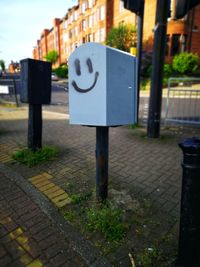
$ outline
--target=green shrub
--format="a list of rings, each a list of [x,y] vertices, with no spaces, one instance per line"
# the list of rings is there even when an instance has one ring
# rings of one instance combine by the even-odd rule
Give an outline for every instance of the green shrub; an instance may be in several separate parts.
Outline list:
[[[175,56],[173,60],[172,66],[175,71],[181,74],[187,74],[194,73],[198,68],[198,63],[199,59],[197,55],[196,54],[184,52],[185,53],[181,53]]]
[[[163,70],[163,74],[165,78],[169,78],[172,74],[173,73],[172,66],[169,64],[164,64]]]
[[[68,66],[65,64],[63,64],[61,65],[57,68],[52,71],[55,72],[58,77],[63,78],[68,78]]]

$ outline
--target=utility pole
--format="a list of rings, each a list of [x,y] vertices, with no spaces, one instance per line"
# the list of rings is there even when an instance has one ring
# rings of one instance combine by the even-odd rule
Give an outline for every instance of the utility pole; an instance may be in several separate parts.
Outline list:
[[[144,12],[144,1],[143,1],[140,12],[137,16],[137,51],[138,62],[137,75],[137,124],[139,120],[139,110],[140,92],[140,82],[141,70],[142,52],[142,48],[143,34],[143,30]]]
[[[158,138],[160,134],[160,125],[161,113],[162,91],[162,87],[163,69],[165,53],[165,44],[167,24],[167,20],[170,8],[170,0],[157,0],[156,17],[154,31],[154,44],[153,48],[152,71],[151,85],[149,105],[148,124],[147,133],[148,137],[153,138]]]
[[[141,69],[142,51],[142,47],[143,33],[143,29],[144,11],[144,0],[123,0],[124,4],[124,7],[137,15],[137,27],[138,25],[137,32],[137,55],[138,59],[137,70],[137,121],[138,123],[139,112],[139,108],[140,90],[140,77]]]

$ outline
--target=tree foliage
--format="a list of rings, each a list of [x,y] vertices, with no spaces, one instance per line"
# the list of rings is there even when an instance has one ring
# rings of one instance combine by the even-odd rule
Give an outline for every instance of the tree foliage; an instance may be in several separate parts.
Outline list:
[[[55,50],[51,50],[51,52],[50,50],[44,58],[45,58],[45,59],[53,64],[56,63],[58,56],[58,52]]]
[[[173,60],[172,66],[175,71],[182,74],[186,74],[193,73],[197,70],[198,66],[199,59],[197,55],[196,54],[184,52],[185,53],[181,53],[175,56]]]
[[[5,64],[4,60],[1,59],[0,62],[0,66],[3,72],[4,70],[5,72]]]
[[[136,29],[133,25],[129,24],[121,24],[117,27],[112,28],[108,34],[106,41],[106,44],[110,46],[124,51],[129,52],[131,47],[134,47],[136,44]]]

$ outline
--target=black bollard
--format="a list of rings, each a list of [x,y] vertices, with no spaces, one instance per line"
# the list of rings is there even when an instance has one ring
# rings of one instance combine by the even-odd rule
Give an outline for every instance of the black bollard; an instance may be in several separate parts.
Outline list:
[[[108,190],[108,157],[109,137],[109,127],[96,126],[96,131],[96,197],[99,202],[103,202],[107,198]]]
[[[176,267],[196,267],[200,266],[200,139],[194,137],[194,138],[187,139],[179,145],[183,152],[183,164],[182,162],[183,172],[182,188],[181,205],[180,226],[179,235],[179,244],[178,257],[176,263],[173,265]]]
[[[38,149],[42,147],[42,105],[40,104],[29,104],[29,109],[28,128],[28,148],[32,150],[32,151],[36,151]]]

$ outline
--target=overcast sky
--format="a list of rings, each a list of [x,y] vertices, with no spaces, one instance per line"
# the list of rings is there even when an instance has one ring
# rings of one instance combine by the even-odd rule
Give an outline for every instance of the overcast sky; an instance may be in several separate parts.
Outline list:
[[[33,48],[36,44],[37,39],[39,39],[41,33],[44,28],[50,29],[53,25],[53,19],[57,17],[58,18],[62,18],[67,12],[68,8],[72,7],[72,6],[77,4],[78,0],[0,0],[0,59],[5,60],[7,67],[11,60],[18,61],[24,58],[32,57],[32,52]]]

